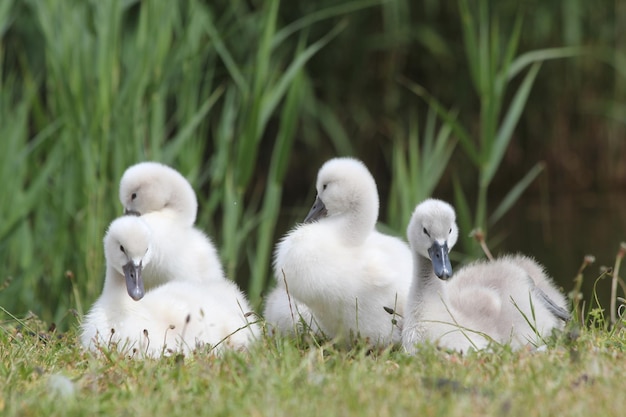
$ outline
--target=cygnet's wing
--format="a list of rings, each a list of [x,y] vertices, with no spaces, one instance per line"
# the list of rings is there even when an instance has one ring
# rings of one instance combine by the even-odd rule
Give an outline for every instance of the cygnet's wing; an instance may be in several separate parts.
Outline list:
[[[571,314],[565,309],[556,304],[544,291],[537,287],[534,287],[534,292],[539,298],[543,303],[548,310],[556,317],[566,322],[571,319]]]

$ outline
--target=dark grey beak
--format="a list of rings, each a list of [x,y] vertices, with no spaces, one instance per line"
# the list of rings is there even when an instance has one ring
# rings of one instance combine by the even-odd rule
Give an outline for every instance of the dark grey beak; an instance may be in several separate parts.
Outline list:
[[[141,216],[141,213],[137,211],[132,210],[125,208],[124,211],[124,215],[128,215]]]
[[[428,250],[429,255],[432,263],[434,272],[436,276],[443,280],[446,280],[452,276],[452,269],[449,257],[449,253],[447,243],[446,241],[442,246],[438,242],[434,242],[432,246]]]
[[[327,210],[322,200],[317,196],[315,201],[312,207],[307,215],[302,223],[310,223],[315,221],[327,215]]]
[[[133,300],[138,301],[143,298],[145,293],[144,289],[144,285],[142,277],[142,264],[136,265],[131,261],[123,266],[123,271],[125,276],[127,289],[129,295]]]

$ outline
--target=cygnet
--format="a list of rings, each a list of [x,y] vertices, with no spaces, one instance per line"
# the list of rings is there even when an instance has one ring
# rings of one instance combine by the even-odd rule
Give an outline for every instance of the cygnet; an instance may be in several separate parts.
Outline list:
[[[141,217],[125,216],[112,221],[104,239],[106,263],[106,273],[103,291],[81,323],[81,342],[85,348],[95,351],[106,349],[118,350],[132,357],[156,357],[178,353],[186,354],[199,348],[211,349],[212,354],[227,348],[244,349],[259,336],[259,330],[245,296],[239,290],[235,284],[227,280],[203,282],[173,279],[169,282],[151,290],[146,290],[143,281],[143,271],[154,262],[164,261],[157,258],[163,255],[153,251],[154,236],[149,226]]]
[[[306,306],[321,330],[327,336],[350,344],[355,336],[359,335],[373,345],[384,346],[401,341],[400,322],[411,282],[412,258],[408,245],[401,239],[380,233],[375,228],[379,207],[378,193],[375,180],[362,162],[352,158],[335,158],[326,162],[319,170],[316,183],[317,198],[304,222],[293,229],[278,243],[275,251],[274,270],[277,286],[285,290],[285,281],[290,295],[298,302]]]
[[[402,344],[409,353],[416,353],[419,343],[430,342],[447,349],[465,352],[471,349],[484,349],[491,343],[509,344],[514,348],[530,345],[541,345],[554,329],[563,327],[563,320],[568,314],[563,297],[542,270],[528,258],[517,256],[502,257],[493,261],[478,261],[464,267],[453,275],[448,253],[457,241],[458,231],[453,207],[441,200],[429,199],[418,205],[413,213],[407,232],[414,258],[414,275],[403,325]]]

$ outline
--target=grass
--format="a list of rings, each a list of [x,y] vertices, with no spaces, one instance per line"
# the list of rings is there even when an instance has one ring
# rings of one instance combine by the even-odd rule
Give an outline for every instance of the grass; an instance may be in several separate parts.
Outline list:
[[[475,352],[465,356],[447,353],[426,345],[415,358],[396,350],[370,351],[362,346],[347,350],[327,344],[303,344],[295,340],[265,336],[249,353],[229,353],[218,359],[200,353],[184,358],[164,358],[160,360],[133,361],[114,355],[107,358],[97,358],[82,352],[72,331],[62,334],[47,331],[43,325],[32,318],[23,327],[3,324],[0,339],[2,345],[0,373],[0,410],[4,416],[48,415],[159,415],[184,416],[189,414],[272,416],[311,415],[363,416],[410,415],[481,416],[620,415],[626,405],[620,383],[626,370],[626,333],[622,330],[612,333],[591,328],[581,329],[572,328],[550,341],[550,348],[543,352],[513,351],[498,345],[490,352]]]
[[[351,348],[318,338],[302,329],[295,339],[276,336],[264,331],[260,339],[245,352],[226,352],[220,357],[209,356],[205,350],[187,356],[165,357],[158,359],[134,360],[114,352],[99,356],[82,351],[74,328],[62,333],[31,315],[21,320],[2,309],[0,317],[0,411],[3,416],[130,415],[138,417],[156,415],[185,416],[190,414],[272,416],[414,416],[553,416],[621,415],[626,404],[621,385],[626,368],[626,320],[621,313],[613,327],[594,296],[586,308],[576,292],[590,259],[586,259],[576,278],[571,296],[578,312],[562,331],[555,331],[542,348],[513,351],[507,346],[495,344],[485,351],[473,351],[464,355],[444,351],[425,343],[413,357],[396,347],[373,350],[359,341]],[[623,246],[619,247],[616,263],[623,257]]]

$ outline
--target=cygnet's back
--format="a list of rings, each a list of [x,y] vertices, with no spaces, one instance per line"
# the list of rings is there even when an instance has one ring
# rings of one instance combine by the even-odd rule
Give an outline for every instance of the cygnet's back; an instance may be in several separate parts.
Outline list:
[[[548,276],[544,268],[533,259],[527,256],[520,254],[516,254],[502,257],[510,262],[515,264],[522,268],[533,281],[537,288],[541,290],[556,306],[566,312],[569,308],[569,304],[563,292],[558,289],[552,278]]]
[[[120,181],[119,192],[119,198],[127,214],[143,215],[154,212],[166,213],[176,220],[188,225],[192,226],[196,220],[198,203],[195,193],[189,182],[176,170],[166,165],[156,162],[141,162],[130,167],[125,171]]]

